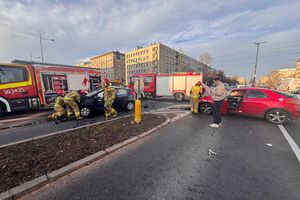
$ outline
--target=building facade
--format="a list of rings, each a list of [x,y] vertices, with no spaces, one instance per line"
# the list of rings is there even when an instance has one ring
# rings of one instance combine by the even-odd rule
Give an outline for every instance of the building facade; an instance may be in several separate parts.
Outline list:
[[[89,62],[81,62],[77,64],[74,66],[85,67],[91,68],[91,63]]]
[[[279,69],[278,72],[280,75],[282,79],[289,78],[294,78],[295,76],[296,69],[294,68],[290,69],[286,68],[288,69]]]
[[[269,79],[267,76],[262,76],[259,80],[259,81],[258,85],[261,86],[267,86],[267,83]]]
[[[159,43],[152,43],[151,45],[144,47],[137,46],[134,50],[125,53],[125,67],[127,76],[127,80],[129,80],[129,77],[135,74],[142,73],[152,73],[167,74],[179,72],[185,72],[190,71],[199,72],[203,72],[204,66],[208,67],[208,66],[186,55],[182,51],[178,51]],[[206,70],[209,71],[209,69]]]
[[[240,85],[246,85],[246,81],[245,77],[238,77],[238,79],[237,80]]]
[[[300,57],[297,62],[295,74],[295,78],[300,78]]]
[[[100,69],[102,73],[102,79],[106,78],[110,80],[125,80],[125,54],[123,54],[117,51],[113,51],[102,55],[96,56],[90,59],[91,61],[91,67],[94,68]]]

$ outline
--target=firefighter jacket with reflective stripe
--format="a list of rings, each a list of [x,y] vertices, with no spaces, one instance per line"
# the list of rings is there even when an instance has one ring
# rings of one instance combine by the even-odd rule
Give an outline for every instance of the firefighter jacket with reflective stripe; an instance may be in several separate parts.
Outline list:
[[[56,100],[56,102],[54,106],[54,107],[61,108],[65,106],[64,102],[64,98],[59,96],[58,96]]]
[[[114,100],[116,96],[116,93],[115,88],[114,88],[111,86],[107,86],[107,88],[106,86],[104,90],[104,94],[103,96],[105,100]]]
[[[192,87],[190,92],[191,96],[191,97],[195,98],[199,98],[197,97],[202,96],[202,87],[197,85]]]
[[[74,100],[75,102],[75,100],[79,102],[80,102],[80,94],[78,92],[74,91],[73,91],[69,93],[64,97],[64,99],[69,100]]]

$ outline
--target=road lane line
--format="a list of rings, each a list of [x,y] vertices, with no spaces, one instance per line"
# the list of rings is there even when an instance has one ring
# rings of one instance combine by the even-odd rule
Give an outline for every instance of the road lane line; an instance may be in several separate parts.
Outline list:
[[[285,137],[292,149],[296,155],[297,158],[300,163],[300,150],[296,143],[295,142],[288,133],[284,127],[285,126],[279,125],[278,125],[281,131]]]

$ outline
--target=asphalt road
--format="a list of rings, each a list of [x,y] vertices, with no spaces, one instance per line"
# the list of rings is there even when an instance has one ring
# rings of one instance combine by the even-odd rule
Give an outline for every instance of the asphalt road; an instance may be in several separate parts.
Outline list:
[[[209,124],[213,121],[211,116],[197,115],[190,115],[159,130],[151,135],[108,156],[87,167],[81,169],[47,186],[36,192],[25,197],[26,200],[33,199],[49,200],[100,199],[130,199],[146,200],[153,199],[163,200],[176,199],[268,199],[272,200],[293,199],[300,199],[300,163],[278,126],[265,122],[264,120],[246,117],[223,117],[222,127],[218,129],[210,128]],[[299,146],[300,121],[283,126]],[[210,148],[216,155],[207,155]]]
[[[2,145],[18,141],[51,133],[58,131],[64,130],[81,126],[105,120],[104,113],[97,113],[92,116],[79,121],[74,120],[60,123],[56,124],[52,121],[46,121],[49,111],[41,111],[39,112],[19,112],[1,119],[0,122],[0,128],[2,126],[23,124],[35,122],[38,122],[38,124],[0,130],[0,145]],[[187,104],[187,101],[183,102],[176,102],[172,100],[164,99],[162,100],[154,100],[156,101],[148,100],[142,100],[142,111],[146,112],[166,107],[173,105],[182,104]],[[127,115],[134,114],[134,111],[130,112],[122,111],[117,115],[120,117]]]

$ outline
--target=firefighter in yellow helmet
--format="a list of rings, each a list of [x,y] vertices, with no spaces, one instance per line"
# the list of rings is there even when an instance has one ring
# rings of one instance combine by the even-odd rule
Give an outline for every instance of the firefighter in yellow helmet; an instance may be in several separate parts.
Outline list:
[[[190,99],[191,109],[191,113],[196,114],[198,113],[198,103],[199,97],[201,97],[203,92],[202,85],[203,84],[199,81],[195,84],[196,85],[192,87],[190,91]]]
[[[64,98],[64,97],[66,93],[64,90],[59,90],[58,93],[58,97],[56,98],[56,102],[54,106],[54,111],[56,112],[48,116],[48,119],[53,119],[55,120],[61,117],[65,114],[66,114],[66,112],[64,108],[65,107]]]
[[[82,90],[80,90],[79,94],[77,91],[73,91],[65,95],[64,100],[64,102],[67,108],[67,113],[69,118],[73,118],[70,116],[73,114],[73,110],[75,114],[77,120],[80,120],[84,118],[81,116],[80,115],[80,111],[78,106],[76,102],[80,103],[80,99],[81,95],[80,94],[84,95],[86,93]]]
[[[103,97],[105,101],[104,107],[105,111],[106,120],[109,120],[111,117],[112,114],[114,118],[115,117],[117,116],[117,111],[113,108],[112,107],[113,104],[116,96],[116,92],[114,88],[113,87],[109,85],[109,81],[108,79],[104,79],[104,84],[105,88],[104,89],[104,93]]]

